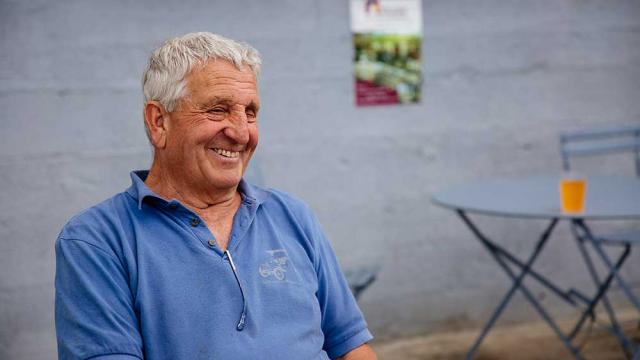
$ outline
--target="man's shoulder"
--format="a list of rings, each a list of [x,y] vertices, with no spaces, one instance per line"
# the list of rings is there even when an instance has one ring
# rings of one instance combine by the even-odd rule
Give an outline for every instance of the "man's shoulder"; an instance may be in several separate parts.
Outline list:
[[[77,240],[89,243],[102,248],[110,246],[109,242],[113,237],[117,236],[121,229],[122,225],[122,216],[131,212],[130,208],[135,206],[135,201],[125,192],[121,192],[74,215],[63,227],[58,237],[58,240]]]
[[[266,209],[274,209],[285,210],[291,212],[297,216],[305,216],[303,217],[311,216],[313,212],[308,204],[303,200],[297,196],[283,190],[272,188],[264,188],[255,187],[266,193],[264,201],[262,204]]]
[[[264,190],[270,194],[269,199],[276,201],[281,202],[290,206],[297,207],[308,207],[305,201],[295,195],[285,191],[278,189],[273,188],[269,188]]]

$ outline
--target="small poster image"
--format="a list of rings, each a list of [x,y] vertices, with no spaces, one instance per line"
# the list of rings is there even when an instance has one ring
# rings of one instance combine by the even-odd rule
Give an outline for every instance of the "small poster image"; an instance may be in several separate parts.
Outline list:
[[[416,103],[420,102],[422,78],[421,67],[422,17],[421,0],[350,0],[350,8],[354,53],[355,100],[357,106],[383,105]]]

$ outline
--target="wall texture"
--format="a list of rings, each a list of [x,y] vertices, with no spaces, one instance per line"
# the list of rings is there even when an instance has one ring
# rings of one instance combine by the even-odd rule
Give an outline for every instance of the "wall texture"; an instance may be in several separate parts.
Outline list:
[[[424,2],[423,103],[414,106],[354,108],[348,6],[346,0],[210,1],[186,0],[161,6],[153,1],[0,0],[0,352],[1,359],[55,359],[53,315],[54,240],[61,226],[73,214],[128,186],[128,171],[149,166],[150,152],[143,131],[139,79],[149,51],[165,38],[192,31],[211,31],[249,42],[263,53],[261,143],[252,172],[268,185],[289,191],[305,199],[317,212],[345,268],[374,262],[383,265],[379,279],[359,302],[379,339],[480,325],[507,287],[506,278],[454,214],[430,204],[431,193],[448,185],[486,176],[552,173],[560,168],[556,138],[558,130],[640,121],[640,3],[636,1],[543,0],[499,1],[430,0]],[[589,283],[564,223],[539,265],[543,273],[557,275],[561,282],[589,289]],[[518,253],[527,253],[543,222],[478,218],[483,228]],[[584,164],[583,170],[631,173],[631,160],[608,160]],[[517,297],[504,320],[521,322],[535,317],[523,299]],[[636,253],[624,272],[636,284],[640,284],[640,258]],[[547,296],[544,301],[559,315],[571,312]]]

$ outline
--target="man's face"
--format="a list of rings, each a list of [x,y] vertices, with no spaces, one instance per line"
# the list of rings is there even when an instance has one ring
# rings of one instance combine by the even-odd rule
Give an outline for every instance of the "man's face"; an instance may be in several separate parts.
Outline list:
[[[258,143],[257,115],[259,106],[259,99],[256,80],[251,69],[246,65],[242,71],[227,61],[217,60],[207,62],[203,67],[196,68],[186,77],[189,94],[179,101],[176,108],[169,116],[166,146],[165,150],[172,178],[178,182],[177,186],[187,186],[187,191],[227,190],[236,187],[245,171]]]

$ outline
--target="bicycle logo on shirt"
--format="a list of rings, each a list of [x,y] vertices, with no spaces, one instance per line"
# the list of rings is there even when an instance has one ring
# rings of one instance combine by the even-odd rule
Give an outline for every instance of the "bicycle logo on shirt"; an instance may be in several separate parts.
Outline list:
[[[289,261],[288,256],[286,250],[282,249],[278,249],[274,250],[269,250],[265,251],[272,257],[268,261],[264,263],[259,266],[259,272],[262,277],[267,278],[274,278],[280,281],[284,280],[286,276],[286,272],[288,271]]]

